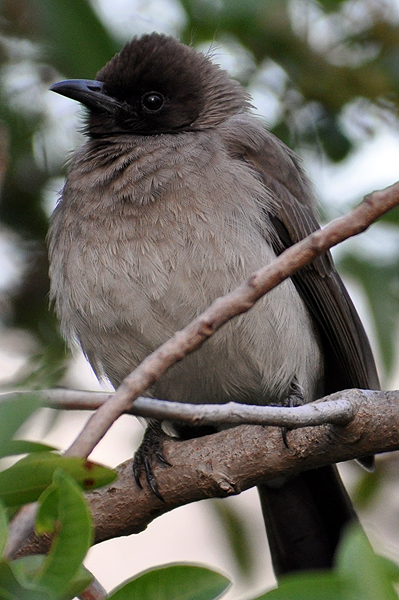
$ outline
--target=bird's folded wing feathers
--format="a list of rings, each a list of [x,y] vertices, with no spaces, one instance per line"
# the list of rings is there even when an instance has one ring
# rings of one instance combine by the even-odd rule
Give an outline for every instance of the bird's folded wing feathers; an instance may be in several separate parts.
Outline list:
[[[340,277],[335,269],[330,253],[327,252],[299,271],[291,278],[310,312],[318,324],[324,351],[326,368],[324,393],[331,393],[348,388],[379,389],[379,381],[370,345],[361,321]],[[315,200],[309,183],[301,168],[298,157],[256,119],[246,115],[234,117],[236,122],[231,135],[226,132],[226,141],[230,153],[249,164],[277,202],[265,204],[265,216],[273,225],[272,243],[276,254],[281,254],[285,249],[309,235],[319,228],[316,216]]]

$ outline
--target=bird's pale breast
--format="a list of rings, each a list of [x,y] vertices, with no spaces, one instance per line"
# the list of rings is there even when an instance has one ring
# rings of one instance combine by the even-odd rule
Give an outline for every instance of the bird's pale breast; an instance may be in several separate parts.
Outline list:
[[[53,216],[50,230],[51,290],[63,328],[69,339],[76,337],[97,373],[103,372],[115,386],[146,356],[202,311],[215,299],[242,283],[250,273],[271,261],[275,255],[268,242],[268,225],[262,209],[274,200],[241,160],[228,160],[221,140],[199,132],[176,136],[157,136],[104,144],[90,142],[77,153],[60,202]],[[255,403],[279,402],[287,395],[293,376],[303,386],[306,398],[313,399],[322,370],[319,346],[311,320],[292,283],[289,279],[258,302],[254,309],[228,323],[198,350],[169,370],[150,392],[155,396],[179,401],[204,402],[224,402],[232,399]]]

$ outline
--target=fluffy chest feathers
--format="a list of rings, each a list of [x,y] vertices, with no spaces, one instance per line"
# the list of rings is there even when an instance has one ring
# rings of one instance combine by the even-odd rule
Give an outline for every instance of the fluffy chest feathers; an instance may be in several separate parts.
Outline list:
[[[115,385],[147,355],[204,309],[217,297],[231,290],[256,269],[272,260],[275,256],[268,242],[270,227],[264,215],[274,202],[246,163],[227,156],[221,140],[199,133],[193,134],[137,137],[133,146],[131,138],[114,143],[89,142],[76,156],[68,176],[62,199],[53,216],[50,230],[51,292],[64,332],[69,339],[77,338],[97,373],[103,372]],[[280,401],[287,393],[293,377],[297,378],[312,399],[321,373],[321,362],[318,343],[307,313],[291,282],[287,281],[258,303],[255,309],[229,323],[199,350],[170,370],[152,390],[153,395],[176,400],[221,402],[233,399],[250,402]]]

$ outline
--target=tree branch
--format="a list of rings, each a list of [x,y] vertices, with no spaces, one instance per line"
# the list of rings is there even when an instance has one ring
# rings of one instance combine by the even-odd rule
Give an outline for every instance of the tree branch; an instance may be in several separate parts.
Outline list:
[[[371,454],[399,450],[399,415],[397,394],[351,390],[340,397],[352,397],[359,409],[350,425],[344,428],[328,425],[298,429],[287,433],[289,449],[285,448],[280,428],[245,425],[226,430],[210,436],[185,442],[167,441],[164,446],[165,456],[174,467],[156,466],[155,470],[158,486],[166,502],[159,502],[145,484],[143,490],[137,489],[132,477],[132,462],[128,461],[119,467],[119,479],[108,488],[94,491],[87,495],[95,518],[96,528],[96,542],[120,535],[126,535],[140,532],[156,517],[178,506],[210,497],[223,497],[237,494],[257,484],[283,476],[294,475],[302,471]]]
[[[244,425],[228,429],[212,435],[187,441],[165,440],[163,453],[172,466],[154,465],[155,474],[164,502],[155,497],[143,481],[143,489],[137,488],[132,475],[132,460],[127,461],[118,467],[118,479],[107,487],[86,494],[95,522],[95,539],[96,543],[115,537],[137,533],[145,529],[152,520],[176,507],[210,497],[224,497],[237,494],[259,483],[285,476],[294,475],[302,471],[371,454],[399,450],[399,392],[384,392],[353,389],[334,394],[328,397],[332,401],[346,400],[356,407],[354,418],[346,427],[323,425],[319,427],[306,427],[287,432],[289,448],[284,445],[280,428]],[[50,539],[39,540],[33,536],[23,550],[23,555],[47,551]]]
[[[109,597],[106,591],[96,578],[93,577],[93,580],[89,586],[78,596],[80,600],[105,600]]]
[[[326,397],[299,407],[260,406],[231,402],[224,404],[196,404],[173,402],[151,398],[140,397],[135,400],[128,413],[133,415],[162,420],[168,420],[185,422],[193,426],[229,424],[229,425],[256,424],[273,426],[284,426],[292,429],[302,427],[320,425],[327,423],[339,425],[344,425],[350,422],[356,410],[356,406],[347,399],[335,399],[331,401]],[[32,392],[40,400],[42,405],[51,408],[67,410],[96,410],[105,403],[112,394],[101,392],[93,392],[64,389],[50,389]],[[27,393],[19,391],[0,395],[0,402],[6,400],[12,400]]]
[[[168,368],[196,349],[228,320],[248,310],[266,293],[307,264],[336,244],[367,229],[369,225],[388,211],[399,204],[399,182],[381,191],[377,191],[365,197],[361,204],[346,216],[331,222],[327,226],[286,250],[275,261],[251,275],[247,282],[225,296],[216,300],[208,309],[149,356],[131,374],[126,377],[113,396],[94,413],[65,454],[72,456],[88,456],[96,445],[119,416],[130,409],[133,401],[164,374]],[[33,521],[31,517],[27,518],[23,527],[18,515],[10,527],[6,555],[11,556],[33,529]]]

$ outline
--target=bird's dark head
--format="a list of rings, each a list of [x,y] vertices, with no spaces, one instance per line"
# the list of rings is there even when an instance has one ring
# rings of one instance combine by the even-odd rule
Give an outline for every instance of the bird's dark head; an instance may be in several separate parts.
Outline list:
[[[56,92],[79,101],[89,109],[88,132],[93,137],[124,133],[151,135],[212,128],[234,114],[249,109],[249,98],[241,86],[204,55],[168,36],[154,33],[132,40],[98,72],[94,81],[82,80],[72,80],[56,83],[51,89]]]

